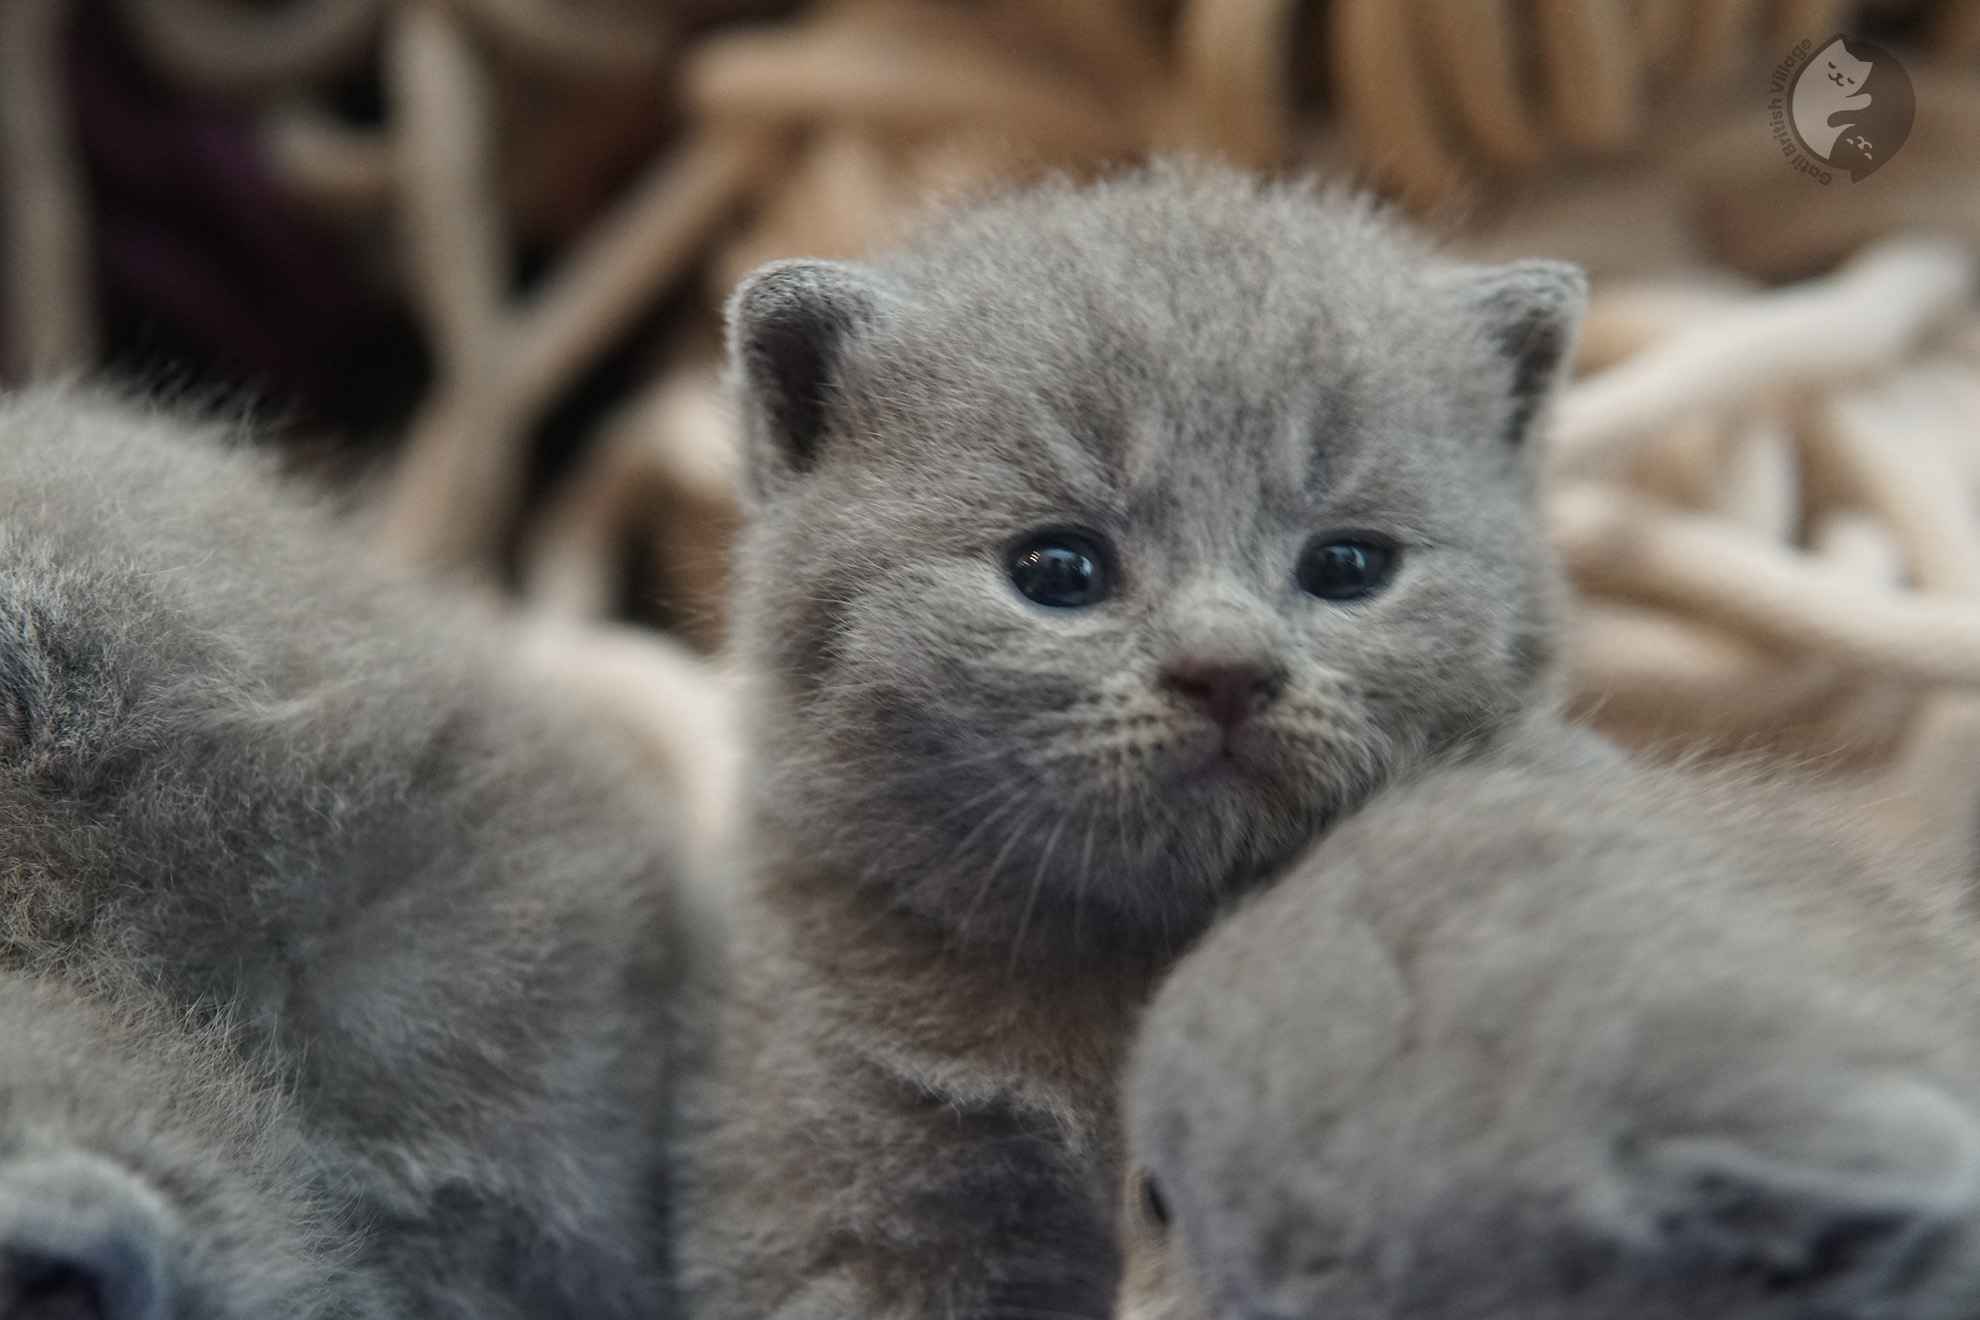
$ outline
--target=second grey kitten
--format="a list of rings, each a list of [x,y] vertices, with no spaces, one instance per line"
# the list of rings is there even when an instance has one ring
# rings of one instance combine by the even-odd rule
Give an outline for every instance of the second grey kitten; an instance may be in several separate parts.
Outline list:
[[[572,719],[507,661],[503,635],[430,592],[368,569],[354,534],[219,433],[95,394],[43,387],[0,397],[0,1314],[15,1320],[247,1319],[653,1320],[677,1314],[670,1248],[674,1098],[694,1064],[716,951],[685,875],[668,803],[647,792],[621,746]]]
[[[731,349],[746,431],[750,526],[742,543],[737,634],[749,681],[751,893],[714,1099],[720,1122],[698,1173],[685,1262],[703,1316],[1108,1315],[1117,1285],[1115,1080],[1122,1049],[1151,982],[1226,900],[1263,882],[1381,785],[1431,758],[1484,743],[1545,691],[1553,578],[1536,507],[1532,423],[1572,341],[1584,285],[1555,262],[1481,268],[1443,258],[1363,200],[1219,173],[1156,169],[1088,188],[1053,185],[959,213],[913,249],[873,263],[779,262],[748,279],[731,302]]]

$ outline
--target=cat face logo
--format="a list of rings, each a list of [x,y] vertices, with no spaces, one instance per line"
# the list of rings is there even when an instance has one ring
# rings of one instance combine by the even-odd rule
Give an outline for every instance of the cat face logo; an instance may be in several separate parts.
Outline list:
[[[1838,34],[1802,62],[1787,89],[1788,119],[1796,142],[1806,154],[1859,181],[1890,159],[1908,136],[1915,112],[1915,95],[1908,74],[1886,50]]]

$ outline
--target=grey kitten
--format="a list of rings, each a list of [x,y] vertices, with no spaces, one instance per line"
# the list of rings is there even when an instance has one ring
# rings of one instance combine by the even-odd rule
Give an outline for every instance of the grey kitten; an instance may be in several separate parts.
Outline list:
[[[155,1273],[164,1304],[106,1311],[118,1320],[187,1315],[656,1316],[671,1310],[669,1094],[691,1061],[702,955],[675,876],[678,848],[663,804],[648,800],[619,750],[557,716],[498,661],[487,630],[421,592],[367,571],[354,538],[272,482],[260,462],[162,418],[58,390],[0,399],[0,957],[9,1019],[36,1017],[26,990],[125,1028],[88,1031],[89,1124],[45,1134],[26,1095],[35,1072],[10,1053],[0,1074],[0,1205],[17,1179],[16,1154],[34,1147],[148,1189],[152,1204],[106,1245],[86,1231],[39,1246],[107,1295],[128,1270]],[[266,1297],[293,1260],[228,1244],[258,1203],[291,1236],[340,1244],[277,1308],[200,1299]],[[243,1169],[271,1142],[308,1178]],[[243,1275],[216,1292],[190,1279],[214,1260]],[[191,1241],[165,1249],[144,1223],[175,1220]],[[169,1140],[179,1173],[159,1173],[148,1151]],[[19,1266],[21,1238],[8,1238],[0,1257]]]
[[[745,424],[750,522],[742,544],[737,639],[749,686],[751,902],[734,959],[740,983],[727,1025],[687,1259],[706,1316],[1108,1315],[1115,1295],[1116,1068],[1152,979],[1224,902],[1264,881],[1379,786],[1422,760],[1485,741],[1546,691],[1553,581],[1536,510],[1532,423],[1572,341],[1584,285],[1577,271],[1550,262],[1481,269],[1442,258],[1363,199],[1215,172],[1159,168],[1085,188],[1056,184],[957,213],[917,246],[874,263],[782,262],[753,274],[730,302],[731,361]]]
[[[1179,1267],[1143,1276],[1128,1315],[1350,1320],[1692,1320],[1824,1317],[1828,1320],[1948,1320],[1980,1313],[1980,937],[1965,888],[1851,835],[1845,819],[1791,787],[1638,767],[1587,736],[1543,728],[1528,742],[1385,793],[1330,835],[1294,873],[1224,923],[1181,963],[1149,1011],[1126,1102],[1133,1148],[1153,1176],[1144,1212],[1169,1219]]]

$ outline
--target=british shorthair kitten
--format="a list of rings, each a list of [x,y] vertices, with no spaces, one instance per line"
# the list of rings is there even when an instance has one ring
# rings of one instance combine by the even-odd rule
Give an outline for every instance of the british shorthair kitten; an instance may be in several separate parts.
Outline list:
[[[1577,270],[1545,261],[1484,268],[1445,258],[1360,197],[1165,166],[1085,187],[1056,183],[959,212],[910,249],[870,263],[787,261],[758,270],[730,302],[731,363],[746,425],[748,524],[741,550],[738,644],[748,678],[750,895],[732,961],[738,979],[711,1101],[716,1127],[694,1179],[685,1261],[699,1314],[715,1319],[1111,1314],[1119,1272],[1114,1208],[1122,1158],[1114,1098],[1124,1049],[1153,981],[1224,903],[1266,882],[1372,792],[1430,760],[1483,746],[1548,691],[1555,582],[1535,502],[1537,455],[1529,434],[1574,338],[1584,285]]]

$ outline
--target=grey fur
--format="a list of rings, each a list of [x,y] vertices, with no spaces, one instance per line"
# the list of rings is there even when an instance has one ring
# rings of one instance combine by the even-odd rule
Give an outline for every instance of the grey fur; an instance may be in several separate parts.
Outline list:
[[[1138,1314],[1324,1320],[1763,1320],[1950,1320],[1980,1311],[1980,945],[1964,884],[1863,838],[1806,787],[1636,766],[1586,735],[1540,727],[1529,741],[1385,793],[1332,833],[1294,873],[1221,924],[1180,965],[1151,1008],[1130,1074],[1130,1139],[1169,1208],[1184,1267],[1165,1280],[1171,1298]]]
[[[709,1317],[1105,1314],[1114,1294],[1115,1082],[1119,1056],[1151,979],[1223,902],[1268,878],[1384,781],[1428,757],[1483,741],[1545,693],[1554,582],[1533,500],[1536,460],[1525,434],[1572,340],[1583,286],[1577,272],[1549,262],[1486,270],[1442,259],[1363,199],[1171,166],[1084,188],[1055,184],[953,215],[917,247],[873,263],[778,262],[747,279],[731,301],[731,356],[746,429],[751,521],[741,549],[738,642],[749,680],[752,912],[746,917],[699,1208],[689,1227],[700,1302]],[[1004,559],[1025,533],[1070,524],[1104,532],[1116,549],[1120,594],[1088,611],[1047,611],[1013,590]],[[1292,568],[1309,535],[1347,529],[1386,532],[1405,546],[1401,573],[1380,597],[1346,606],[1304,596]],[[1274,694],[1231,741],[1174,681],[1188,666],[1245,668]]]
[[[169,1316],[652,1317],[669,1313],[668,1090],[685,1066],[700,966],[675,878],[673,831],[615,746],[589,736],[502,670],[483,624],[366,568],[361,545],[217,437],[98,399],[47,389],[0,400],[0,685],[8,732],[0,761],[0,1220],[24,1150],[89,1175],[78,1226],[99,1213],[170,1225]],[[78,1043],[51,1064],[43,1014],[73,1016]],[[67,1103],[77,1121],[48,1127],[43,1111]],[[67,1095],[68,1075],[92,1077],[83,1097]]]

